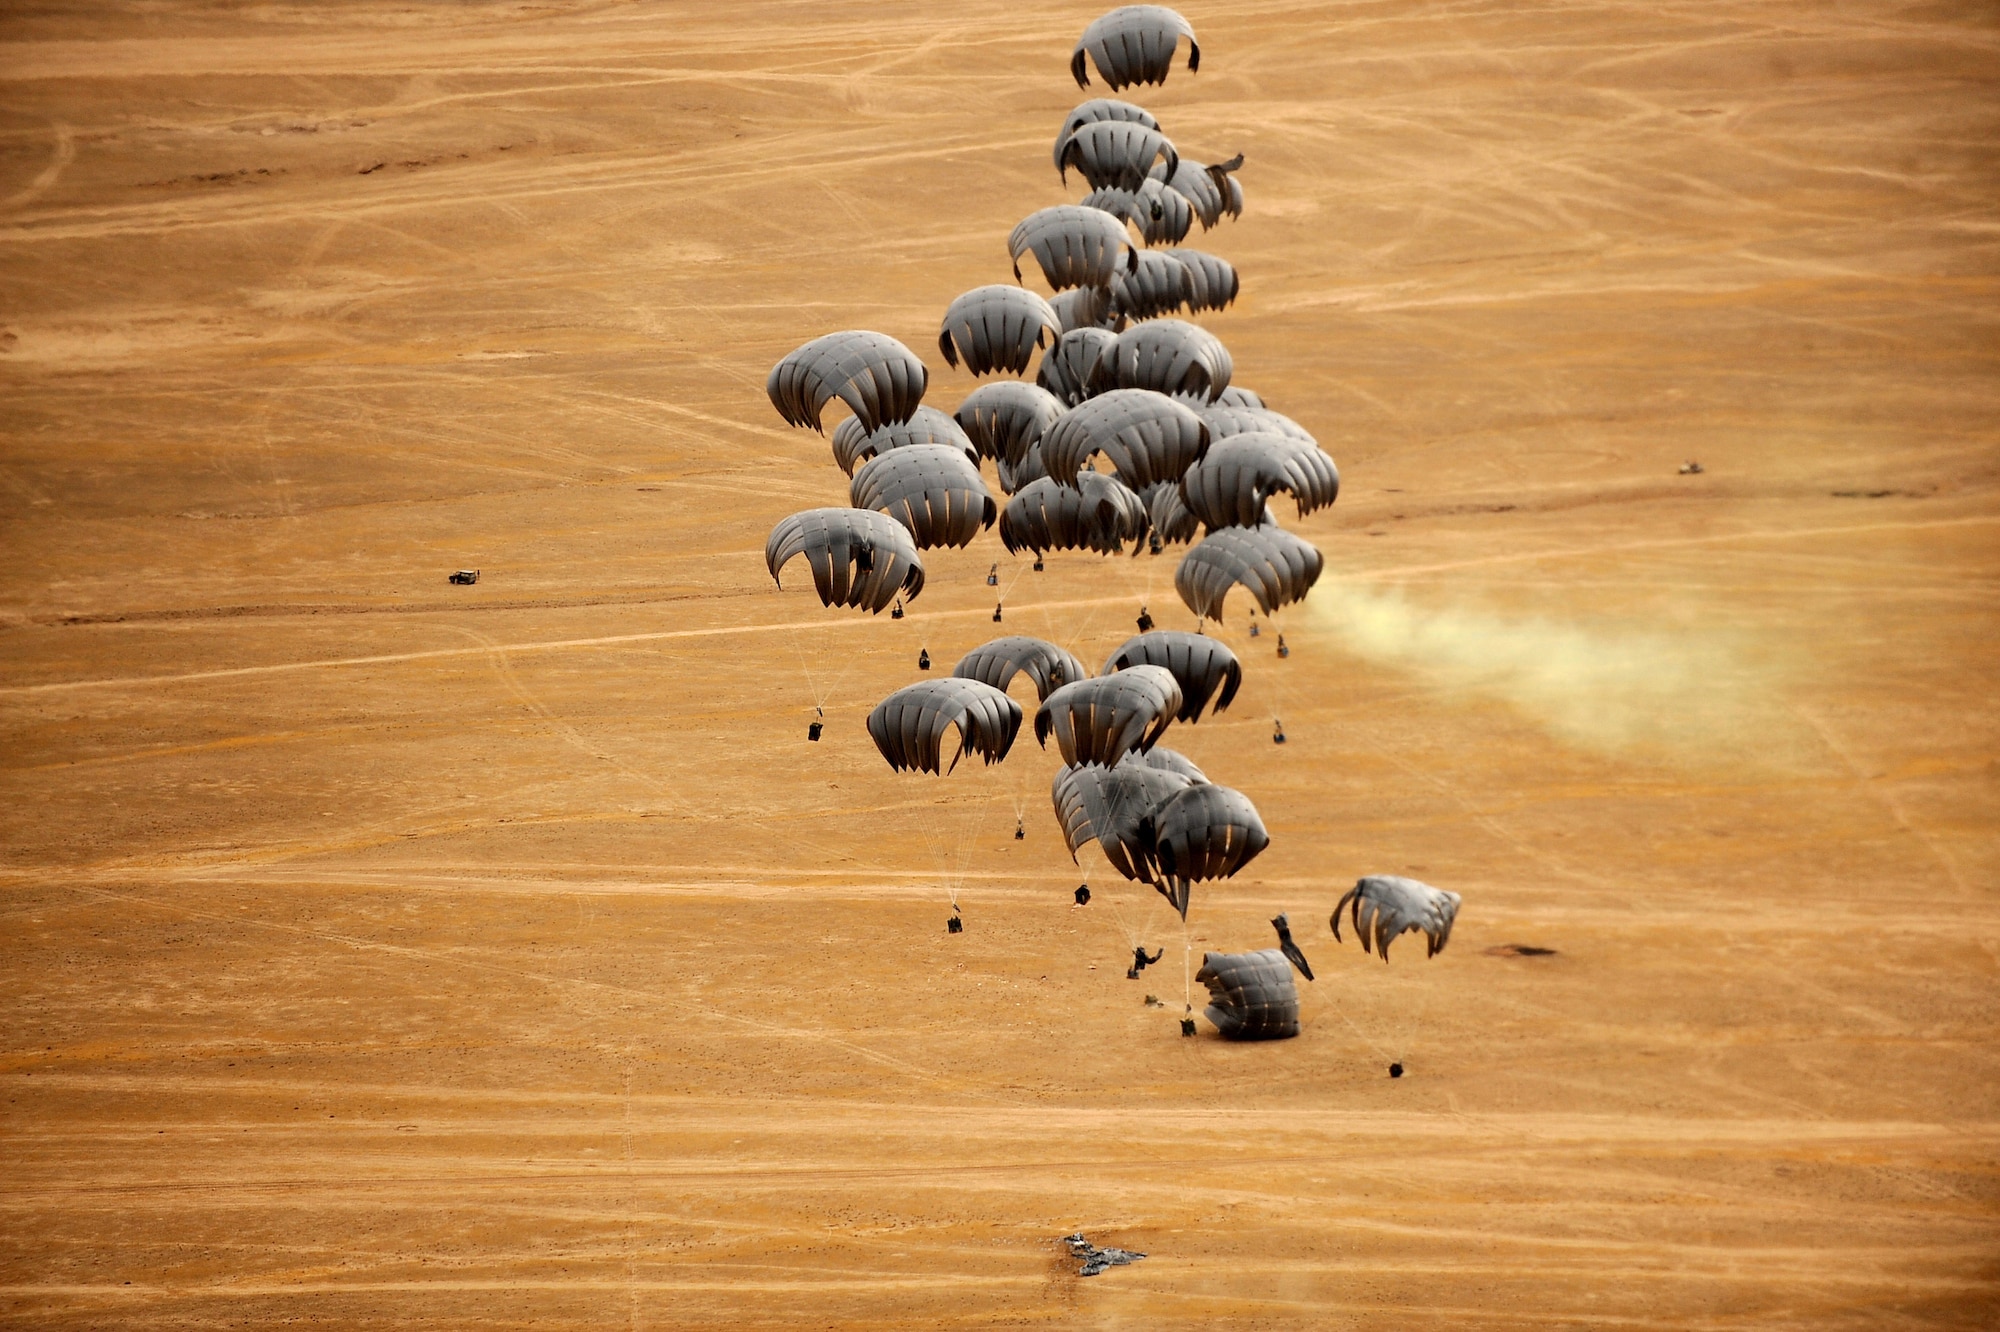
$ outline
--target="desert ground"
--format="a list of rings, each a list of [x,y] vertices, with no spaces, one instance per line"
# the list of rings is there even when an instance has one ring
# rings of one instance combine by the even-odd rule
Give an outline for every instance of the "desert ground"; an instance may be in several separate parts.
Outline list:
[[[1309,427],[1343,468],[1340,503],[1287,524],[1325,553],[1321,583],[1253,640],[1236,594],[1221,633],[1247,661],[1243,695],[1167,741],[1258,803],[1273,845],[1232,882],[1198,885],[1189,919],[1063,847],[1046,794],[1058,760],[1026,735],[1004,764],[937,777],[891,774],[861,727],[875,700],[1000,631],[1046,635],[1098,663],[1147,607],[1164,627],[1192,628],[1165,557],[1056,554],[1035,574],[993,535],[930,557],[930,584],[903,621],[821,609],[800,566],[775,588],[760,553],[777,518],[848,495],[822,436],[784,426],[762,392],[768,367],[811,335],[867,326],[923,353],[947,411],[975,382],[935,356],[939,315],[959,291],[1012,278],[1004,241],[1020,216],[1084,192],[1051,168],[1049,142],[1079,93],[1066,62],[1095,4],[745,4],[20,4],[0,18],[0,912],[0,1321],[32,1327],[441,1327],[1980,1328],[2000,1323],[2000,615],[2000,28],[1983,5],[1186,3],[1204,59],[1133,96],[1197,159],[1244,153],[1245,215],[1189,240],[1239,267],[1242,299],[1200,320],[1229,344],[1239,382]],[[1246,1046],[1178,1032],[1201,952],[1269,947],[1282,909],[1315,966],[1298,1040]],[[1464,895],[1448,949],[1405,938],[1385,965],[1327,929],[1341,889],[1374,872],[1410,874]],[[1088,1279],[1056,1247],[1075,1230],[1150,1256]],[[1135,942],[1167,951],[1138,982],[1124,975]]]

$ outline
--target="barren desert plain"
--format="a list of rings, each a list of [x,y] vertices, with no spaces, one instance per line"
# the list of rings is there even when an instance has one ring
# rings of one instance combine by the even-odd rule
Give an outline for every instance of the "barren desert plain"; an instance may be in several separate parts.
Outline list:
[[[879,328],[922,353],[947,411],[976,383],[934,354],[941,310],[961,290],[1012,279],[1005,238],[1019,217],[1084,193],[1051,168],[1049,142],[1079,92],[1066,65],[1094,3],[19,4],[0,14],[0,1318],[17,1327],[1850,1329],[2000,1326],[2000,22],[1990,4],[1194,3],[1202,67],[1128,92],[1202,161],[1244,152],[1245,214],[1188,238],[1241,271],[1241,299],[1199,320],[1229,344],[1237,380],[1310,429],[1343,469],[1339,504],[1285,523],[1325,553],[1313,595],[1252,640],[1236,593],[1221,633],[1246,660],[1243,695],[1166,741],[1257,802],[1273,844],[1233,881],[1197,885],[1186,931],[1158,895],[1066,854],[1048,802],[1058,758],[1025,734],[1005,763],[938,778],[890,773],[861,726],[875,700],[1000,631],[1044,635],[1098,664],[1147,606],[1164,627],[1193,628],[1165,556],[1011,558],[995,534],[940,552],[907,619],[822,610],[800,565],[774,588],[761,554],[774,521],[848,496],[822,436],[784,426],[763,394],[770,365],[817,333]],[[1297,1040],[1237,1045],[1177,1025],[1200,953],[1269,947],[1284,910],[1315,967]],[[1363,873],[1405,873],[1464,895],[1448,949],[1404,938],[1387,966],[1327,930],[1333,900]],[[1150,1256],[1085,1279],[1056,1242],[1073,1231]],[[1135,941],[1168,956],[1128,981]]]

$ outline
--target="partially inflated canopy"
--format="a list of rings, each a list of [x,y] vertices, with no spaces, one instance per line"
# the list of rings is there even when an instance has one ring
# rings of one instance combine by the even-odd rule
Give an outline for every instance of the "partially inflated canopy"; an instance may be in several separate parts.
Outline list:
[[[1299,1003],[1291,966],[1281,949],[1268,949],[1242,954],[1206,953],[1196,979],[1209,987],[1210,1002],[1203,1013],[1224,1038],[1235,1040],[1285,1039],[1299,1035]]]

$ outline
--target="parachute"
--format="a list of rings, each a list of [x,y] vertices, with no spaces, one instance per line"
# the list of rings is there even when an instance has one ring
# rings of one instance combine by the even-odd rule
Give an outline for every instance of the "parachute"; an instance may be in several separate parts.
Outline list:
[[[801,553],[807,556],[820,599],[825,606],[843,605],[878,613],[899,596],[913,600],[924,589],[925,573],[919,552],[907,528],[883,514],[855,508],[815,508],[782,519],[771,532],[766,547],[767,568],[780,587],[782,566]]]
[[[1281,949],[1268,949],[1242,954],[1206,953],[1195,978],[1208,986],[1211,1000],[1203,1013],[1225,1039],[1237,1040],[1285,1039],[1299,1035],[1299,1003],[1291,966]]]
[[[1089,549],[1104,554],[1122,553],[1126,542],[1142,542],[1149,528],[1145,504],[1116,477],[1085,471],[1069,486],[1060,486],[1046,476],[1024,485],[1008,503],[1000,518],[1000,536],[1011,554],[1030,549],[1039,556],[1051,549]]]
[[[889,335],[863,330],[849,330],[828,334],[805,343],[779,361],[767,376],[766,394],[788,424],[822,430],[821,415],[826,404],[838,396],[869,431],[910,419],[927,388],[927,369],[906,346]]]
[[[1218,402],[1197,409],[1204,421],[1209,424],[1212,436],[1217,439],[1248,433],[1272,433],[1284,435],[1317,448],[1317,440],[1302,426],[1291,418],[1268,408],[1232,405]]]
[[[1186,303],[1191,311],[1220,310],[1232,303],[1240,292],[1240,280],[1233,266],[1218,257],[1196,250],[1174,249],[1162,252],[1181,263],[1189,272],[1189,292]]]
[[[1061,321],[1063,334],[1079,328],[1098,328],[1116,330],[1124,326],[1117,312],[1112,291],[1103,288],[1077,287],[1058,293],[1048,302]]]
[[[1269,845],[1269,836],[1253,803],[1238,790],[1210,783],[1187,787],[1153,813],[1153,854],[1159,873],[1159,887],[1185,919],[1192,883],[1231,877]],[[1132,672],[1128,671],[1107,678],[1116,679]],[[1139,670],[1160,668],[1134,667]]]
[[[994,639],[972,650],[959,661],[952,671],[952,676],[977,680],[1004,691],[1017,673],[1026,672],[1036,688],[1038,700],[1045,700],[1052,691],[1067,683],[1090,678],[1088,670],[1075,656],[1059,646],[1034,637],[1015,635]]]
[[[1128,881],[1151,882],[1154,877],[1149,819],[1155,809],[1193,783],[1186,775],[1128,759],[1111,768],[1096,764],[1065,766],[1054,779],[1050,797],[1074,862],[1083,845],[1095,838],[1111,866]]]
[[[1217,225],[1224,213],[1240,217],[1242,201],[1240,187],[1236,187],[1231,174],[1243,165],[1243,155],[1239,153],[1227,163],[1205,164],[1183,156],[1173,171],[1168,172],[1163,164],[1154,166],[1150,173],[1151,177],[1174,190],[1188,201],[1195,216],[1199,218],[1205,231]]]
[[[1262,523],[1267,497],[1280,490],[1291,493],[1302,515],[1333,503],[1338,494],[1339,480],[1334,461],[1315,446],[1284,435],[1258,432],[1231,436],[1215,442],[1197,464],[1189,468],[1180,483],[1187,508],[1212,530],[1228,527],[1255,527]]]
[[[1038,442],[1030,446],[1019,463],[1011,463],[1004,458],[997,461],[996,467],[1000,486],[1006,494],[1015,495],[1036,481],[1048,478]]]
[[[1075,477],[1094,454],[1103,453],[1116,470],[1120,480],[1135,490],[1182,477],[1209,449],[1207,428],[1191,408],[1162,394],[1146,390],[1119,389],[1074,405],[1048,427],[1042,438],[1043,458],[1052,477]]]
[[[1208,779],[1199,767],[1179,752],[1162,746],[1156,746],[1142,754],[1129,754],[1122,762],[1127,765],[1140,764],[1183,776],[1193,783],[1205,783]]]
[[[1073,406],[1091,396],[1094,390],[1090,387],[1100,360],[1114,345],[1118,336],[1103,328],[1085,327],[1065,333],[1059,341],[1044,354],[1037,375],[1037,385],[1052,394],[1066,406]]]
[[[992,526],[998,509],[978,470],[960,449],[944,445],[917,444],[880,454],[860,467],[850,485],[850,499],[856,508],[882,510],[909,528],[919,548],[968,545],[983,528]]]
[[[1149,251],[1139,254],[1136,270],[1116,276],[1111,289],[1111,309],[1131,319],[1142,320],[1168,315],[1188,304],[1193,294],[1193,276],[1177,251]]]
[[[1044,388],[1015,381],[1005,380],[979,386],[963,400],[953,416],[983,456],[1018,465],[1052,422],[1063,413],[1064,404]]]
[[[1198,535],[1200,524],[1194,514],[1187,509],[1178,480],[1157,482],[1140,493],[1146,503],[1152,529],[1164,542],[1191,542]]]
[[[1337,941],[1340,937],[1341,912],[1350,905],[1353,922],[1365,951],[1377,953],[1386,964],[1389,944],[1405,931],[1421,930],[1428,938],[1428,956],[1435,956],[1446,947],[1462,896],[1398,875],[1365,876],[1336,903],[1330,922]]]
[[[1267,616],[1274,608],[1302,600],[1323,571],[1323,559],[1318,549],[1275,525],[1253,528],[1229,527],[1212,532],[1188,552],[1177,568],[1175,582],[1181,598],[1200,618],[1221,621],[1226,593],[1239,584],[1247,589]]]
[[[1066,765],[1089,763],[1114,764],[1129,752],[1150,750],[1172,722],[1181,705],[1180,687],[1170,671],[1154,666],[1138,666],[1109,676],[1093,678],[1062,686],[1041,703],[1034,720],[1036,739],[1045,748],[1053,731]]]
[[[1089,86],[1085,63],[1087,53],[1103,79],[1114,91],[1135,84],[1163,84],[1168,76],[1179,37],[1186,36],[1189,45],[1188,68],[1191,74],[1199,70],[1200,52],[1191,24],[1174,10],[1158,5],[1126,5],[1111,10],[1088,25],[1073,52],[1070,69],[1079,87]]]
[[[1232,385],[1213,399],[1214,406],[1264,408],[1266,405],[1260,395],[1248,388]]]
[[[870,432],[858,417],[846,417],[832,430],[831,443],[836,463],[851,477],[857,466],[887,450],[917,444],[936,444],[956,447],[966,454],[976,467],[980,453],[978,447],[954,419],[935,408],[920,405],[907,422],[887,425]]]
[[[1114,218],[1097,209],[1073,205],[1057,205],[1034,212],[1015,226],[1009,237],[1009,251],[1017,281],[1020,276],[1019,258],[1032,251],[1050,286],[1057,290],[1080,286],[1107,287],[1118,267],[1131,265],[1137,258],[1125,228]]]
[[[1234,365],[1226,348],[1214,335],[1195,325],[1178,319],[1160,319],[1137,324],[1123,332],[1098,358],[1089,387],[1099,392],[1112,388],[1145,388],[1168,394],[1183,394],[1212,402],[1228,385]]]
[[[975,752],[989,765],[1006,758],[1025,716],[1021,705],[996,688],[977,680],[950,677],[920,681],[895,691],[875,707],[867,719],[867,729],[885,759],[897,771],[949,772],[967,752]],[[960,742],[948,768],[941,769],[943,738],[956,727]]]
[[[1034,351],[1063,334],[1062,320],[1043,298],[1021,287],[999,284],[976,287],[953,300],[945,313],[939,336],[939,347],[948,365],[956,367],[962,355],[967,370],[976,376],[1002,370],[1018,374],[1028,369]]]
[[[1123,119],[1103,119],[1089,122],[1075,128],[1062,146],[1056,163],[1066,182],[1068,168],[1074,166],[1093,189],[1116,188],[1137,191],[1149,177],[1157,159],[1170,176],[1179,167],[1179,155],[1173,144],[1154,126]]]
[[[1310,982],[1315,978],[1308,960],[1291,935],[1287,913],[1282,913],[1270,921],[1280,938],[1280,949],[1291,964]]]
[[[1066,115],[1052,147],[1052,162],[1059,171],[1063,169],[1065,150],[1073,136],[1087,125],[1104,121],[1133,123],[1154,131],[1160,130],[1160,123],[1144,108],[1130,102],[1112,98],[1096,98],[1081,103]]]
[[[1187,199],[1174,190],[1149,177],[1132,188],[1105,186],[1093,190],[1082,202],[1083,206],[1103,211],[1138,229],[1146,245],[1177,244],[1185,238],[1192,226],[1194,211]]]
[[[1242,665],[1232,650],[1219,640],[1187,631],[1156,630],[1130,638],[1105,661],[1103,676],[1138,665],[1160,666],[1171,672],[1180,686],[1183,701],[1176,720],[1197,723],[1211,698],[1215,698],[1215,713],[1228,709],[1242,683]]]

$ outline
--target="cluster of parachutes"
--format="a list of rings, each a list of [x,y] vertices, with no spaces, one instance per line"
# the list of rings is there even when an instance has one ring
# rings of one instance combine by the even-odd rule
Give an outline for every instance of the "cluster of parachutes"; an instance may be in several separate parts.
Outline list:
[[[1183,155],[1152,114],[1129,101],[1097,96],[1063,117],[1051,155],[1060,178],[1075,170],[1092,191],[1083,201],[1033,211],[1007,237],[1015,282],[975,286],[946,305],[936,344],[947,365],[994,380],[972,390],[951,413],[924,404],[930,372],[910,347],[885,333],[847,329],[811,339],[782,358],[768,374],[766,394],[786,423],[824,433],[824,412],[837,399],[851,413],[831,431],[833,460],[850,478],[848,507],[811,508],[778,521],[765,548],[772,579],[803,554],[822,604],[874,613],[915,600],[925,588],[925,550],[969,546],[996,523],[1008,552],[1092,551],[1105,556],[1186,544],[1174,585],[1198,624],[1222,620],[1227,594],[1241,587],[1265,614],[1304,598],[1323,570],[1320,551],[1279,525],[1268,501],[1283,492],[1301,516],[1336,502],[1339,470],[1306,429],[1236,383],[1230,351],[1209,331],[1177,315],[1226,308],[1239,295],[1239,275],[1225,259],[1179,246],[1197,220],[1205,231],[1242,212],[1241,154],[1214,164]],[[869,713],[867,731],[894,770],[947,774],[969,752],[989,765],[1006,759],[1027,716],[1006,689],[1023,672],[1036,687],[1035,740],[1064,760],[1050,794],[1072,858],[1093,841],[1123,877],[1153,886],[1186,920],[1193,884],[1232,877],[1270,842],[1253,802],[1159,742],[1170,727],[1228,707],[1242,683],[1242,664],[1228,646],[1199,632],[1148,630],[1125,642],[1095,674],[1062,646],[1014,635],[977,646],[949,674],[896,689]],[[1088,87],[1091,64],[1111,90],[1164,81],[1183,38],[1192,72],[1201,58],[1191,26],[1173,10],[1141,4],[1113,10],[1087,27],[1070,64],[1078,86]],[[1049,297],[1021,285],[1024,259],[1041,271]],[[981,463],[992,460],[1004,505],[987,489]]]

